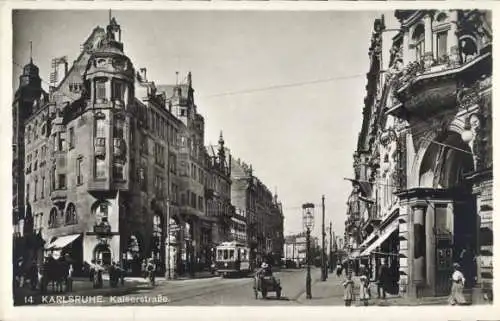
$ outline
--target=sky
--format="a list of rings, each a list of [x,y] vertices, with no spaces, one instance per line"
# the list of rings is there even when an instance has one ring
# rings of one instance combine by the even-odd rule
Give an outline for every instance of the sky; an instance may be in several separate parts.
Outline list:
[[[303,231],[301,204],[308,202],[316,203],[314,235],[320,235],[321,221],[321,197],[325,194],[325,226],[332,222],[335,235],[343,237],[347,198],[351,190],[351,184],[343,178],[353,177],[352,155],[355,149],[362,120],[362,112],[369,61],[368,54],[374,19],[384,14],[387,20],[393,19],[393,12],[343,11],[117,11],[111,12],[121,26],[125,53],[132,61],[136,69],[146,66],[148,78],[158,84],[175,84],[177,70],[181,80],[191,70],[197,109],[205,118],[205,144],[216,143],[222,129],[226,145],[235,159],[239,158],[252,165],[255,173],[272,191],[276,191],[283,205],[285,220],[285,235]],[[73,10],[17,11],[13,13],[13,59],[16,65],[25,65],[30,59],[29,41],[33,42],[33,61],[39,67],[42,79],[48,82],[51,58],[67,56],[70,63],[77,58],[81,45],[97,25],[104,27],[108,24],[108,11]],[[13,87],[17,88],[21,67],[13,65]]]

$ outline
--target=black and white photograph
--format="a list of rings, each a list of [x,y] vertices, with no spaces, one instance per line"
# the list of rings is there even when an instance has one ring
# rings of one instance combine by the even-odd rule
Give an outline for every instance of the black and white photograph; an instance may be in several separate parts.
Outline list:
[[[12,222],[12,265],[12,305],[25,306],[231,306],[283,307],[294,306],[334,306],[350,311],[376,307],[465,306],[493,306],[493,119],[492,115],[493,13],[490,9],[461,8],[394,9],[380,5],[378,10],[226,10],[156,10],[109,8],[83,9],[69,7],[62,9],[12,9],[12,24],[12,113]]]

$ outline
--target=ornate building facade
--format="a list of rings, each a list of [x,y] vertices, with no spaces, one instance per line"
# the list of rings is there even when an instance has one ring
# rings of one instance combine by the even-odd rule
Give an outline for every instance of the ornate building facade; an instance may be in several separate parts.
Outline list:
[[[349,199],[349,216],[346,223],[346,234],[351,236],[351,257],[364,261],[375,270],[382,257],[390,265],[395,289],[404,295],[412,297],[449,295],[452,263],[458,262],[473,292],[480,289],[491,298],[492,274],[492,165],[491,74],[492,59],[491,44],[491,12],[462,10],[440,11],[395,11],[400,27],[388,44],[384,36],[395,29],[385,29],[383,18],[376,21],[370,51],[370,65],[362,128],[355,157],[355,176],[353,193]],[[370,188],[362,187],[367,182]]]
[[[255,262],[260,262],[266,257],[271,257],[276,263],[282,256],[284,245],[284,235],[283,237],[284,220],[282,206],[278,199],[258,178],[254,176],[252,167],[239,159],[236,161],[232,162],[232,174],[231,199],[236,212],[241,214],[238,220],[235,224],[236,228],[241,230],[246,227],[246,235],[247,243],[251,250],[251,255],[250,259]],[[244,216],[247,222],[243,221]]]
[[[65,252],[71,255],[78,271],[81,264],[95,260],[105,264],[120,260],[132,271],[139,272],[141,259],[152,257],[157,259],[160,274],[169,266],[177,273],[194,272],[209,265],[213,240],[220,238],[220,213],[230,213],[230,156],[226,152],[222,141],[216,158],[210,156],[204,144],[204,119],[196,110],[191,74],[187,75],[187,83],[159,86],[148,80],[145,67],[136,71],[125,53],[121,39],[121,28],[113,17],[106,29],[96,27],[86,41],[79,56],[57,86],[51,87],[50,96],[42,92],[37,69],[32,63],[25,68],[14,108],[19,105],[19,96],[23,101],[23,120],[17,122],[14,134],[20,143],[16,146],[17,166],[24,162],[23,171],[15,181],[18,185],[13,194],[18,200],[21,194],[25,199],[25,210],[19,200],[13,224],[18,231],[27,212],[33,213],[29,229],[37,232],[45,242],[45,250]],[[225,207],[219,207],[213,212],[207,210],[207,197],[214,175],[221,181]]]

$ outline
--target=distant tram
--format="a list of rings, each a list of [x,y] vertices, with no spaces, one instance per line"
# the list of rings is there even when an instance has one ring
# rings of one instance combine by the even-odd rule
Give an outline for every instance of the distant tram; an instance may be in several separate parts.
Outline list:
[[[251,272],[249,256],[250,252],[249,248],[242,244],[235,241],[230,242],[224,242],[217,246],[216,251],[216,262],[215,267],[218,274],[222,276],[239,275],[243,275],[247,274]]]

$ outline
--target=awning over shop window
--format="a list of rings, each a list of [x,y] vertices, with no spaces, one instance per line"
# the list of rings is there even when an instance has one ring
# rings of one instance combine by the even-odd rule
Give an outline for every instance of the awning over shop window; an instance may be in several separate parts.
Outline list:
[[[61,249],[67,246],[71,243],[75,241],[81,234],[72,234],[74,235],[70,235],[58,237],[52,242],[46,246],[46,249],[53,249],[53,250],[57,249]]]
[[[399,221],[395,219],[389,226],[383,230],[382,230],[380,235],[378,239],[373,243],[365,250],[362,252],[360,256],[367,256],[369,255],[386,240],[387,240],[392,233],[398,229],[399,225]]]
[[[376,234],[378,233],[372,232],[364,241],[360,246],[360,248],[364,248],[379,235]]]

